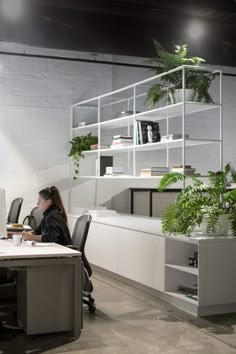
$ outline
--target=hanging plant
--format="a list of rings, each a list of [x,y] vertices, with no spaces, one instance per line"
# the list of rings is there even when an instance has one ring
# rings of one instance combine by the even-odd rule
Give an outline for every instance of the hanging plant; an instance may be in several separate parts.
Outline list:
[[[91,134],[93,133],[88,133],[87,135],[77,136],[75,137],[69,142],[71,145],[70,151],[68,157],[73,157],[74,163],[74,177],[72,178],[76,179],[79,173],[80,159],[85,157],[83,153],[84,151],[89,150],[90,150],[90,145],[99,143],[98,142],[98,137],[93,135]]]

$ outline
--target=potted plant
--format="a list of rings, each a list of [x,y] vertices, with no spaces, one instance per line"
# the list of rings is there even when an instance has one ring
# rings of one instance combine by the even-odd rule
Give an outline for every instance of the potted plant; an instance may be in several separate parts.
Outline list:
[[[232,188],[236,188],[236,172],[235,168],[231,165],[231,171],[230,169],[231,176],[230,187]]]
[[[69,142],[71,145],[70,151],[68,155],[69,157],[73,157],[74,161],[74,172],[75,174],[73,178],[76,179],[79,172],[80,159],[85,157],[84,156],[83,151],[90,150],[90,145],[99,143],[98,142],[98,137],[93,135],[92,134],[91,132],[86,135],[78,136],[75,137]]]
[[[232,235],[236,237],[236,190],[231,190],[227,189],[227,179],[229,176],[232,168],[228,162],[222,171],[212,172],[208,171],[208,184],[204,183],[200,178],[192,176],[187,176],[181,173],[173,172],[168,173],[162,177],[158,187],[158,191],[162,191],[170,186],[174,183],[188,179],[192,179],[192,184],[187,186],[177,195],[176,202],[173,204],[168,206],[164,212],[162,219],[162,231],[169,234],[182,234],[189,235],[198,227],[202,227],[205,223],[205,229],[203,233],[211,234],[218,231],[217,230],[219,223],[223,223],[222,218],[227,218],[229,222],[229,230]]]
[[[158,65],[150,69],[156,75],[167,72],[172,69],[176,68],[183,65],[189,65],[199,67],[201,63],[206,62],[203,58],[191,56],[188,55],[187,45],[175,45],[174,53],[167,52],[157,40],[153,39],[156,55],[155,57],[145,60],[150,64]],[[145,100],[145,104],[148,104],[150,108],[152,107],[163,98],[166,98],[167,102],[176,103],[176,99],[175,94],[176,90],[182,90],[182,70],[178,70],[178,71],[165,75],[160,78],[160,83],[156,83],[151,86],[148,91]],[[193,94],[192,101],[203,101],[207,103],[213,103],[213,100],[208,91],[209,88],[216,74],[206,71],[196,70],[193,68],[189,68],[186,70],[185,83],[185,90],[192,90]]]

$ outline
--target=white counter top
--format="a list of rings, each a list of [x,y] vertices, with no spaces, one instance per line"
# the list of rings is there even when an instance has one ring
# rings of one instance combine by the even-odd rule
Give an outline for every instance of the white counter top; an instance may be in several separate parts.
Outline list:
[[[162,232],[161,223],[161,219],[157,218],[141,216],[125,214],[116,214],[115,216],[103,217],[92,217],[92,223],[104,224],[116,227],[137,231],[169,238],[181,241],[194,243],[217,242],[236,242],[236,237],[228,237],[214,236],[216,237],[211,236],[195,235],[189,237],[184,235],[178,235],[170,236],[166,235]],[[70,214],[67,216],[78,219],[78,215],[73,214]]]

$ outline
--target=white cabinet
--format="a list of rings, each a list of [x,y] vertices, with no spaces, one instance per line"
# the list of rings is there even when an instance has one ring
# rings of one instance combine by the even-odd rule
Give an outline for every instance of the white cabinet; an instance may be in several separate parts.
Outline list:
[[[192,238],[185,236],[162,236],[160,220],[151,218],[120,215],[115,217],[97,218],[92,221],[86,246],[86,253],[89,260],[92,264],[110,272],[110,276],[114,275],[121,277],[121,281],[135,282],[136,286],[166,301],[171,304],[195,315],[202,316],[236,311],[236,284],[234,280],[236,264],[236,238],[225,237]],[[189,257],[195,256],[197,251],[198,267],[189,267],[188,262]],[[180,291],[180,287],[197,289],[197,298],[189,293]]]
[[[85,158],[80,161],[80,177],[101,177],[100,162],[103,156],[112,156],[112,163],[114,167],[122,167],[124,172],[120,177],[127,177],[140,178],[140,172],[142,168],[182,165],[193,165],[197,167],[197,171],[203,175],[210,169],[221,169],[222,165],[222,99],[221,90],[222,74],[217,69],[215,79],[211,87],[214,103],[188,102],[184,90],[180,102],[173,104],[163,101],[150,109],[144,103],[147,91],[154,84],[160,81],[163,74],[141,81],[129,86],[88,100],[76,103],[72,107],[72,137],[84,135],[91,133],[98,136],[98,148],[84,152]],[[159,123],[162,140],[158,142],[140,144],[137,137],[138,121],[150,121]],[[128,146],[124,143],[111,146],[113,141],[113,137],[119,135],[130,136],[134,139]],[[163,141],[163,136],[180,133],[183,138]],[[183,66],[178,69],[182,74],[193,67],[187,66]],[[199,70],[206,70],[206,68],[199,68]],[[207,154],[203,153],[207,147]]]

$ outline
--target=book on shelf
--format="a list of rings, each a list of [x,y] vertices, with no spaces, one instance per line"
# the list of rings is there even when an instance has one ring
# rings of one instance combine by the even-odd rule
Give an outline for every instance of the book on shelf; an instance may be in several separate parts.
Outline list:
[[[133,144],[133,140],[132,138],[130,139],[118,138],[120,139],[113,139],[112,144],[125,144],[123,143],[128,144]]]
[[[97,150],[99,147],[99,145],[97,144],[91,144],[90,146],[90,150]],[[105,144],[101,144],[100,147],[100,149],[108,149],[109,147],[109,145]]]
[[[129,139],[127,140],[131,139],[132,141],[133,137],[132,136],[118,135],[114,135],[113,138],[113,140],[120,139]]]
[[[154,168],[156,167],[151,167],[149,168],[142,168],[140,171],[140,176],[144,177],[147,176],[163,176],[163,175],[168,173],[169,172],[169,168],[167,167],[162,167]]]
[[[186,165],[184,169],[182,165],[178,166],[174,166],[171,168],[171,172],[184,173],[185,175],[196,176],[200,176],[200,173],[196,173],[196,168],[191,167],[191,165]]]
[[[197,295],[198,293],[198,288],[197,284],[193,284],[195,285],[184,286],[186,285],[179,285],[178,287],[178,291],[179,291],[185,294]]]
[[[158,176],[162,176],[168,172],[150,172],[152,171],[148,172],[142,172],[141,170],[140,175],[142,177],[147,177]]]
[[[121,143],[113,144],[113,142],[110,146],[111,149],[116,149],[117,147],[117,149],[128,146],[132,146],[134,144],[132,143]]]
[[[136,138],[137,144],[143,144],[159,142],[161,138],[160,136],[160,132],[159,123],[160,122],[138,120],[140,121],[137,121],[137,127],[136,132],[137,130]]]
[[[182,139],[183,135],[181,133],[177,134],[179,133],[173,133],[175,134],[170,134],[161,136],[161,142],[166,141],[170,141],[175,140]],[[185,139],[189,139],[189,134],[185,134]]]
[[[107,166],[106,169],[106,174],[120,173],[124,173],[124,168],[121,166]]]
[[[145,171],[160,172],[169,172],[169,167],[163,167],[159,166],[161,167],[157,166],[159,167],[152,167],[142,168],[141,171]]]

